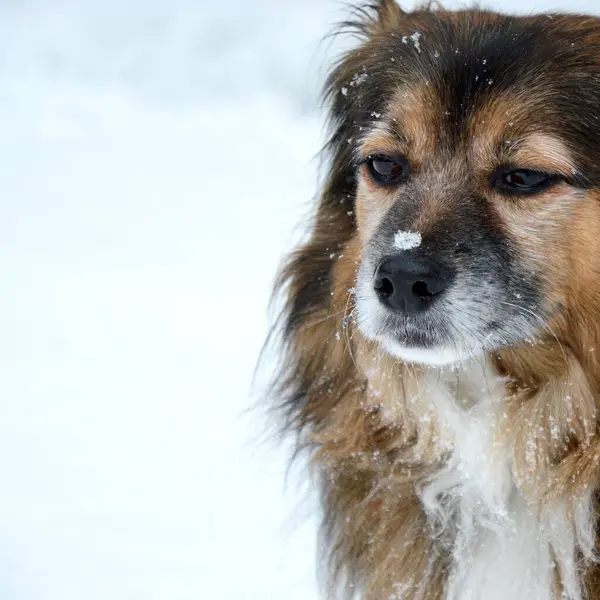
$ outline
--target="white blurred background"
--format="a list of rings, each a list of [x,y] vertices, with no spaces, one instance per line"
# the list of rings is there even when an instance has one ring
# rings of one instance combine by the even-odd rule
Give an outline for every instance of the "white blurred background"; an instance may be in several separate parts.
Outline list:
[[[347,12],[338,0],[0,0],[0,599],[13,600],[316,600],[315,512],[304,484],[285,480],[286,454],[275,444],[258,443],[264,425],[250,408],[249,386],[256,359],[267,329],[267,300],[279,258],[299,233],[295,226],[307,210],[315,190],[323,117],[317,97],[324,67],[336,48],[319,41]],[[600,12],[597,0],[530,2],[504,0],[487,6],[520,11],[563,9]]]

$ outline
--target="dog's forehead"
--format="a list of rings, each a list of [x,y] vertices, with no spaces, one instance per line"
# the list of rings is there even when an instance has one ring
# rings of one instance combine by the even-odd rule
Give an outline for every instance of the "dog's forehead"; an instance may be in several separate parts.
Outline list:
[[[478,104],[476,109],[460,120],[455,120],[431,85],[404,86],[393,96],[382,113],[377,113],[371,125],[365,128],[358,147],[358,160],[380,153],[407,156],[414,165],[424,165],[441,156],[451,159],[457,156],[481,170],[486,171],[492,170],[500,164],[516,164],[563,174],[571,178],[577,170],[575,157],[564,139],[553,127],[546,127],[545,119],[537,120],[533,117],[540,112],[535,101],[526,98],[497,97]]]
[[[412,23],[407,35],[403,29],[397,32],[391,31],[373,41],[372,55],[382,66],[381,74],[388,73],[405,81],[415,79],[437,85],[450,110],[460,117],[466,112],[465,98],[475,99],[482,95],[495,94],[521,86],[548,84],[580,77],[587,71],[589,75],[598,68],[599,58],[597,49],[600,42],[600,20],[587,18],[541,16],[526,18],[487,13],[450,12],[439,15],[428,12]]]
[[[479,21],[454,15],[445,20],[438,18],[407,35],[391,34],[376,42],[371,64],[360,72],[365,76],[354,79],[354,85],[364,84],[362,105],[370,120],[361,139],[371,139],[384,135],[393,136],[416,156],[426,157],[441,149],[465,151],[467,145],[475,158],[491,157],[502,153],[511,143],[529,139],[527,146],[530,152],[543,141],[555,157],[569,146],[575,147],[589,136],[582,124],[582,118],[590,120],[590,110],[600,101],[599,64],[600,53],[590,47],[592,33],[576,20],[557,20],[541,17],[533,19],[494,16]],[[572,164],[566,160],[562,170],[572,169]]]

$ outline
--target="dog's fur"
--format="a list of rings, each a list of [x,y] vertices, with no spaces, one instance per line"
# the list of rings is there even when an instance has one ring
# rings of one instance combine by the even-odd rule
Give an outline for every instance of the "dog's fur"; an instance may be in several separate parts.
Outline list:
[[[391,0],[358,9],[345,27],[360,36],[360,45],[343,56],[331,74],[326,87],[332,129],[328,176],[320,196],[309,241],[290,256],[276,288],[285,291],[284,358],[273,387],[289,428],[298,434],[299,447],[309,450],[320,477],[324,513],[323,543],[328,562],[328,596],[374,600],[501,600],[600,599],[600,568],[596,560],[600,441],[600,20],[592,17],[556,15],[510,17],[489,12],[428,10],[405,13]],[[457,276],[442,300],[417,319],[398,319],[378,303],[372,288],[372,272],[383,255],[396,252],[392,240],[396,231],[419,233],[419,251],[451,265]],[[557,182],[538,194],[512,196],[490,185],[490,177],[503,164],[556,174]],[[408,179],[394,188],[378,186],[369,175],[363,159],[374,154],[405,156],[411,169]]]

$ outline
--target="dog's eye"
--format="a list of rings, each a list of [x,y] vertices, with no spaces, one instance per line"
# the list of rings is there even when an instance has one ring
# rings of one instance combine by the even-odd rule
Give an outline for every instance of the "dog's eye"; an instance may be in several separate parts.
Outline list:
[[[408,164],[405,158],[379,155],[368,157],[365,162],[372,178],[377,182],[384,185],[391,185],[398,184],[408,176]]]
[[[503,183],[508,186],[518,189],[530,189],[537,188],[542,185],[545,185],[549,178],[545,174],[533,171],[525,170],[521,170],[505,174],[503,179]]]
[[[503,170],[495,174],[492,181],[493,186],[501,189],[502,191],[515,194],[525,194],[539,192],[556,182],[559,178],[555,176],[532,170],[522,169],[509,171]]]

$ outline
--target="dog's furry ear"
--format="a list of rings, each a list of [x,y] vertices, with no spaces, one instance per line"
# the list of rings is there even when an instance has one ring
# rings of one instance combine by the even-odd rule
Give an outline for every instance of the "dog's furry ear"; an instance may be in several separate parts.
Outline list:
[[[394,30],[401,26],[403,22],[407,21],[410,14],[402,10],[397,0],[377,0],[360,4],[350,11],[350,18],[346,21],[342,22],[339,32],[349,32],[357,34],[364,39],[368,39],[379,34]]]
[[[398,0],[378,0],[374,6],[377,17],[372,26],[373,29],[372,33],[376,33],[379,31],[385,31],[396,28],[406,17],[407,15],[401,8],[397,1]]]

